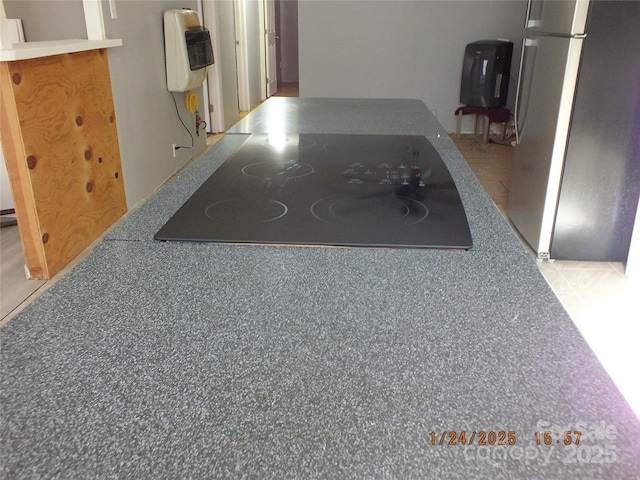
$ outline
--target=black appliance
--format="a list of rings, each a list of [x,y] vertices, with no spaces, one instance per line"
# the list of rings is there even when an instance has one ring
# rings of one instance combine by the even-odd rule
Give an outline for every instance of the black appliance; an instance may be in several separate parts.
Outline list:
[[[437,151],[424,136],[307,134],[253,134],[192,196],[153,237],[158,240],[275,244],[396,247],[416,247],[468,249],[473,245],[465,212],[453,179]]]
[[[203,27],[193,27],[185,32],[185,38],[190,67],[192,71],[201,69],[214,63],[214,59],[209,30]]]
[[[507,100],[513,46],[512,42],[496,40],[483,40],[470,43],[466,47],[463,63],[460,96],[460,101],[463,105],[486,108],[492,108],[505,107]]]
[[[608,1],[582,2],[537,1],[538,9],[528,11],[527,25],[534,25],[527,30],[521,60],[520,85],[515,119],[518,141],[513,160],[513,173],[507,212],[514,225],[541,259],[610,262],[627,262],[633,236],[639,233],[640,220],[636,215],[640,194],[640,56],[640,1]]]

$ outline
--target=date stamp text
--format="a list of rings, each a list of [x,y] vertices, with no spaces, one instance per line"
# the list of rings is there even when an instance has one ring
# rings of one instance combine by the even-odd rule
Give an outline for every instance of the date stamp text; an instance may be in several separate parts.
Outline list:
[[[615,442],[617,437],[617,427],[603,421],[597,422],[577,422],[565,425],[555,424],[546,420],[538,420],[534,428],[529,431],[523,431],[503,429],[487,430],[446,430],[429,432],[428,444],[432,446],[446,448],[457,447],[461,452],[465,461],[488,462],[498,463],[508,461],[522,462],[526,464],[534,464],[545,465],[553,463],[574,464],[607,464],[614,463],[619,459]]]

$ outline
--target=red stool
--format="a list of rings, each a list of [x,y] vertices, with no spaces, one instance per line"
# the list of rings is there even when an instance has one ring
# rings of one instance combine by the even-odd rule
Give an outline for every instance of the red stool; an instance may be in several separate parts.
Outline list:
[[[506,135],[506,127],[511,118],[510,110],[504,107],[494,108],[488,108],[468,106],[463,106],[458,108],[455,112],[457,119],[457,135],[460,136],[462,115],[466,115],[471,114],[475,115],[475,119],[474,134],[477,134],[478,128],[478,120],[480,116],[485,117],[483,136],[483,141],[486,145],[488,141],[488,137],[491,123],[503,123],[502,140],[504,140]]]

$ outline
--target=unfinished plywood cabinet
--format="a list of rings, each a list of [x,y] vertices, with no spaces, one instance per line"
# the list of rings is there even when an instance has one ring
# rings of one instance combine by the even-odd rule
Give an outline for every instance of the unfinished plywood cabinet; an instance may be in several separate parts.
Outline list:
[[[99,49],[0,63],[2,142],[28,271],[33,279],[51,278],[118,220],[127,210],[112,95],[107,50]]]

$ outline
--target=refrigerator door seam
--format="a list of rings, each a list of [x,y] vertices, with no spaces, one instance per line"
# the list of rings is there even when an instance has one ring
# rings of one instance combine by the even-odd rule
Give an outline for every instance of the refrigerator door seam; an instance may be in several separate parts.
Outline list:
[[[531,15],[532,1],[534,0],[528,0],[527,5],[527,7],[525,17],[524,27],[527,28],[530,26],[530,19]]]
[[[577,80],[583,41],[577,38],[570,40],[570,44],[564,76],[565,80],[563,85],[557,120],[555,139],[553,149],[545,202],[541,225],[540,240],[538,244],[538,252],[550,252],[553,232],[561,183],[572,112],[577,84]]]

